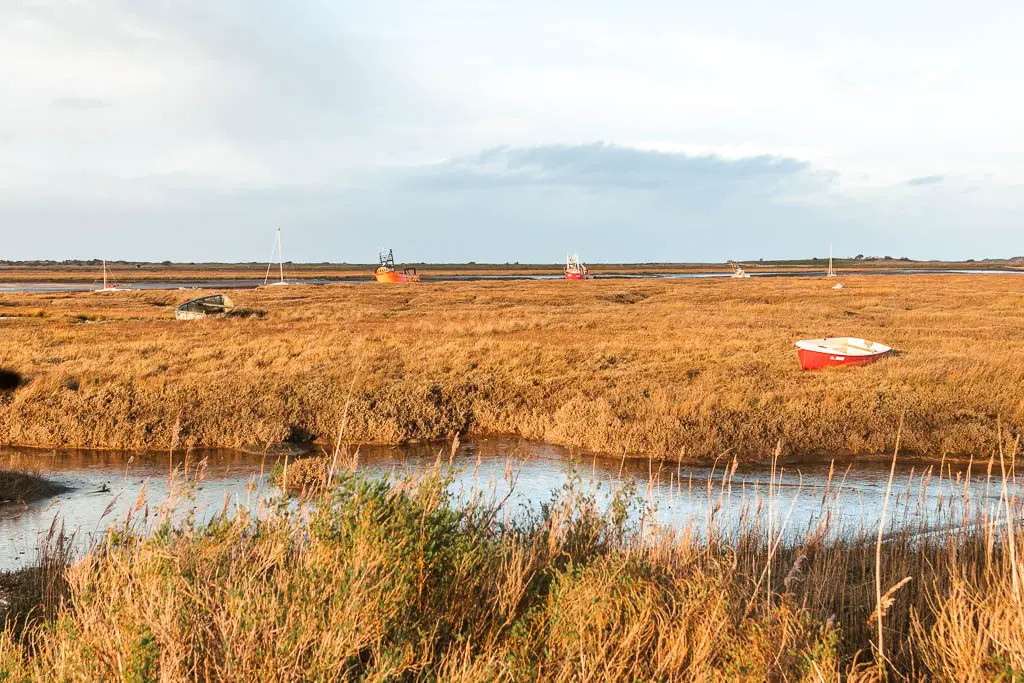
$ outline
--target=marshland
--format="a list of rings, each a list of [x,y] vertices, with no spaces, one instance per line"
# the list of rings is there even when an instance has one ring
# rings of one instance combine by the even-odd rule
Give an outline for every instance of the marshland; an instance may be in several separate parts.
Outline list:
[[[823,278],[435,282],[397,288],[352,282],[233,291],[234,315],[199,321],[175,322],[172,308],[202,292],[0,293],[0,367],[6,372],[0,397],[0,467],[63,488],[53,499],[7,505],[0,518],[22,555],[0,579],[0,679],[247,680],[276,678],[326,680],[1015,680],[1024,674],[1022,534],[1016,460],[1024,403],[1021,324],[1024,289],[1019,274],[844,275],[841,291]],[[847,335],[884,341],[897,352],[869,366],[803,373],[792,344],[796,339]]]
[[[173,320],[172,308],[202,292],[159,291],[0,295],[1,366],[21,379],[0,398],[0,442],[22,446],[163,449],[173,443],[182,447],[254,447],[283,441],[332,443],[344,417],[350,442],[396,443],[473,434],[507,434],[610,455],[675,460],[705,460],[726,454],[745,460],[766,460],[781,442],[783,458],[882,453],[891,450],[900,419],[904,420],[904,451],[932,458],[977,456],[992,447],[999,426],[1012,435],[1024,421],[1024,345],[1019,317],[1024,300],[1018,275],[850,276],[838,292],[817,278],[634,280],[427,283],[403,288],[361,283],[251,290],[232,293],[238,309],[231,318],[184,323]],[[883,341],[897,352],[870,367],[801,373],[792,342],[804,338],[848,335]]]

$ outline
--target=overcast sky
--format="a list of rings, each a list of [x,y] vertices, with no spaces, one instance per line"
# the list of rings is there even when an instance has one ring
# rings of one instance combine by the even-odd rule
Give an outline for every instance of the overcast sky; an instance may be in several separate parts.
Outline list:
[[[593,262],[727,260],[825,255],[831,242],[838,254],[983,259],[1024,253],[1024,2],[861,1],[857,2],[622,0],[372,0],[0,0],[0,259],[260,260],[269,256],[275,227],[282,227],[287,260],[371,262],[382,245],[394,247],[398,261],[559,261],[570,250]]]

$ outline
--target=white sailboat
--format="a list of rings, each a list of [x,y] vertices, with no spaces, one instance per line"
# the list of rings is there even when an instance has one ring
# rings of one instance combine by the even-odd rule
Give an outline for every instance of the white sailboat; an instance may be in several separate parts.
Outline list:
[[[94,292],[106,292],[129,291],[131,290],[128,286],[114,283],[110,283],[108,275],[108,271],[105,260],[102,260],[102,281],[103,283],[101,288],[92,290]]]
[[[830,250],[828,270],[826,277],[836,277],[836,274],[833,268],[833,261],[832,246],[830,243]]]
[[[263,286],[286,286],[292,284],[284,279],[283,268],[283,256],[281,238],[281,231],[279,227],[276,232],[274,246],[272,249],[271,258],[268,263],[268,267]],[[279,280],[270,282],[270,276],[273,260],[273,252],[277,250],[279,263]]]

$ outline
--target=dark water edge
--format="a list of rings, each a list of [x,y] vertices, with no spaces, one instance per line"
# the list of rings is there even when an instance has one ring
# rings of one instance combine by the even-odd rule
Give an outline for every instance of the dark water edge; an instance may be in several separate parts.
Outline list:
[[[634,515],[659,525],[705,534],[710,527],[727,537],[752,530],[783,529],[784,537],[797,542],[822,525],[837,538],[876,533],[889,476],[889,461],[883,458],[822,460],[768,464],[688,464],[582,455],[558,446],[502,436],[473,438],[459,444],[453,456],[449,444],[364,445],[353,449],[344,463],[369,476],[399,479],[421,475],[438,465],[452,473],[451,493],[456,502],[505,500],[502,513],[508,521],[531,514],[568,487],[593,497],[598,504],[607,507],[616,491],[629,486],[636,501]],[[56,525],[75,535],[77,550],[84,551],[111,526],[130,518],[152,526],[167,515],[179,521],[192,513],[199,523],[225,510],[243,507],[254,512],[281,502],[281,492],[268,483],[268,475],[280,461],[324,452],[276,449],[265,452],[209,450],[181,454],[78,450],[0,448],[0,468],[35,473],[64,488],[53,497],[29,503],[0,505],[0,571],[31,565],[40,542]],[[900,459],[885,520],[890,533],[911,528],[915,533],[961,524],[989,511],[992,516],[1001,508],[1002,482],[998,462],[990,474],[987,461],[970,465],[965,462],[933,463]],[[1018,510],[1021,496],[1015,471],[1006,481],[1012,507]]]

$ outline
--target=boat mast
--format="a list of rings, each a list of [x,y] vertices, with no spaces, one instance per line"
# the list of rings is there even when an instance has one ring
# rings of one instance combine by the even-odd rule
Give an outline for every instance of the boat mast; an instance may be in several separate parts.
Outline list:
[[[103,290],[107,289],[107,271],[105,263],[105,258],[102,262],[103,280]]]
[[[277,243],[279,254],[279,260],[280,280],[283,284],[284,281],[283,270],[283,252],[281,240],[281,231],[279,227],[277,230]]]
[[[269,276],[272,268],[273,252],[276,248],[279,252],[279,261],[281,261],[281,279],[283,282],[283,262],[280,249],[280,229],[277,230],[270,258],[268,261],[268,266],[263,284],[267,285],[269,281]]]
[[[833,254],[832,245],[830,244],[829,266],[828,267],[827,277],[835,277],[835,273],[833,267]]]

